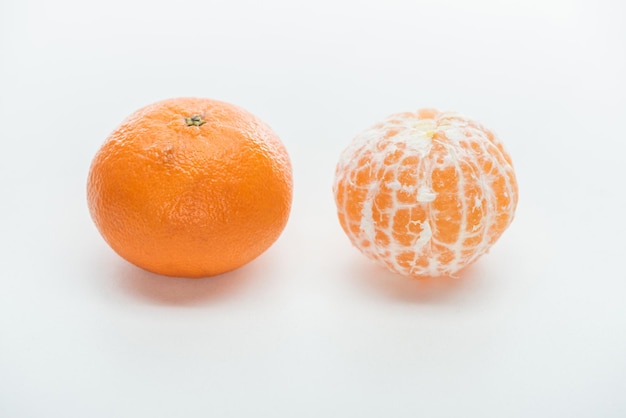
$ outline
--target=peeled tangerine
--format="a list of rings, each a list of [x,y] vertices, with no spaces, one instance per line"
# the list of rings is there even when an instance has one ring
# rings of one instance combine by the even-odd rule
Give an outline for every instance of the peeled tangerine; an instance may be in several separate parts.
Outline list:
[[[394,114],[358,135],[342,154],[338,164],[333,188],[341,226],[352,242],[363,254],[397,273],[412,277],[451,276],[475,261],[493,245],[513,219],[518,197],[518,189],[511,159],[495,135],[479,123],[456,113],[424,109],[416,112]]]

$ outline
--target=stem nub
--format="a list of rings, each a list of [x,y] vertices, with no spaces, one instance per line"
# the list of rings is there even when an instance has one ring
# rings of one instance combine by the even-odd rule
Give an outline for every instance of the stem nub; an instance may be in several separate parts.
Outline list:
[[[206,123],[206,122],[200,115],[196,114],[191,117],[189,117],[185,118],[186,125],[189,126],[200,126]]]

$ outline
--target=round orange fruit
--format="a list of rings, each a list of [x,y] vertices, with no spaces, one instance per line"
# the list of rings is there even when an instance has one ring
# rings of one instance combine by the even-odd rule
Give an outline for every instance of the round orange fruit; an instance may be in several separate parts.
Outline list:
[[[334,192],[340,224],[354,246],[367,256],[394,272],[411,277],[452,276],[487,252],[513,220],[518,198],[518,188],[510,156],[494,133],[479,123],[456,113],[425,109],[415,112],[394,114],[358,135],[342,154],[336,169]]]
[[[232,104],[201,98],[175,98],[148,105],[129,116],[107,139],[93,159],[88,178],[87,194],[90,213],[98,229],[108,244],[124,259],[148,271],[169,276],[192,277],[212,276],[235,269],[253,260],[274,243],[286,225],[292,201],[292,173],[289,157],[281,141],[268,125],[250,113]]]

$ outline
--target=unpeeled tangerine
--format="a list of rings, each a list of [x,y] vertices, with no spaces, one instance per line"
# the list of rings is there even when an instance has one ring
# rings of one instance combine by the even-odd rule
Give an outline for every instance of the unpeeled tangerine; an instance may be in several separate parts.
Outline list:
[[[342,153],[337,167],[333,189],[341,226],[352,242],[363,254],[397,273],[411,277],[452,276],[487,252],[513,220],[518,198],[518,189],[511,159],[494,133],[477,122],[457,113],[423,109],[419,111],[394,114],[356,136],[350,145]]]

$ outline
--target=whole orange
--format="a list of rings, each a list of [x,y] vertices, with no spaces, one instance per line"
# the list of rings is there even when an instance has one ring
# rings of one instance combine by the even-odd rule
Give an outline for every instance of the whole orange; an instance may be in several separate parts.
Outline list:
[[[163,275],[187,277],[201,277],[214,275],[238,268],[256,258],[274,243],[286,225],[292,201],[292,173],[289,157],[281,141],[268,125],[247,111],[228,103],[202,98],[174,98],[151,104],[135,112],[111,133],[94,158],[88,177],[87,194],[90,213],[103,238],[124,259],[144,269]]]

